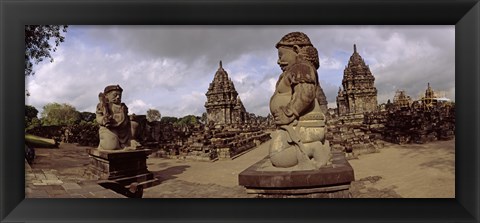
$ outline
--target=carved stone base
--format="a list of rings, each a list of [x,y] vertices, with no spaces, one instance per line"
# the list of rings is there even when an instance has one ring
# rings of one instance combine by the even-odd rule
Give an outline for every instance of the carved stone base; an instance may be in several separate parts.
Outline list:
[[[332,151],[332,164],[321,168],[317,170],[293,170],[277,168],[271,168],[267,166],[271,164],[268,156],[262,160],[251,166],[239,174],[239,185],[243,186],[247,189],[247,193],[255,194],[259,197],[264,198],[351,198],[349,190],[351,181],[354,181],[354,173],[353,169],[345,158],[343,152]]]
[[[152,186],[158,181],[148,169],[147,170],[146,160],[151,151],[146,149],[142,150],[128,151],[109,151],[94,149],[87,149],[90,159],[90,163],[89,167],[93,174],[100,180],[107,180],[114,181],[124,186],[128,186],[132,183],[138,183],[144,187],[144,188]]]

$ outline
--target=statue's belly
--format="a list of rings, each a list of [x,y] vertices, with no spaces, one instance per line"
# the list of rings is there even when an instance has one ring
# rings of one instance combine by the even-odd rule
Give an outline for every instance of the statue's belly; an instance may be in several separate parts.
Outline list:
[[[280,93],[276,92],[272,97],[270,101],[270,110],[273,116],[279,108],[281,106],[286,106],[291,100],[292,95],[290,92],[284,93]]]

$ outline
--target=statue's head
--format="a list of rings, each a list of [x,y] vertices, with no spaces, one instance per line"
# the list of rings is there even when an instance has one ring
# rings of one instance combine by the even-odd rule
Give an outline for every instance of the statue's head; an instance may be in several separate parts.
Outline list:
[[[116,104],[120,104],[123,90],[119,85],[110,85],[104,88],[104,94],[108,101],[109,102]]]
[[[292,32],[285,35],[276,45],[279,54],[279,58],[277,62],[280,66],[283,71],[290,65],[296,62],[298,58],[300,58],[311,63],[317,70],[319,67],[319,61],[317,49],[311,44],[309,37],[305,34],[301,32]]]

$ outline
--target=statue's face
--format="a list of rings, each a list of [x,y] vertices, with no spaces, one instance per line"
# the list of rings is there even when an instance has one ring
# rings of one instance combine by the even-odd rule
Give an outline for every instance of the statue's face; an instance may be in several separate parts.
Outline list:
[[[108,101],[115,104],[119,104],[121,103],[121,99],[122,93],[120,91],[116,90],[108,92],[106,96]]]
[[[278,59],[277,63],[284,72],[287,68],[289,66],[295,63],[296,61],[297,53],[293,50],[295,49],[291,48],[284,47],[283,46],[278,48],[278,55],[279,59]]]

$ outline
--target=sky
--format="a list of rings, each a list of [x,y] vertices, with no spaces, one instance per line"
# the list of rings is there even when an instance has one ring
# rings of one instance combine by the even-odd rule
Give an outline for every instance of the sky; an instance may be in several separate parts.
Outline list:
[[[44,61],[34,66],[35,75],[26,77],[26,88],[31,95],[25,98],[26,104],[34,106],[41,112],[46,104],[54,102],[71,104],[79,111],[95,112],[99,94],[107,85],[118,84],[123,88],[122,101],[128,106],[130,114],[144,115],[148,109],[158,109],[162,116],[182,117],[191,114],[200,116],[205,111],[206,93],[221,60],[247,111],[263,116],[269,115],[269,101],[274,91],[276,82],[281,71],[277,64],[278,54],[275,44],[287,33],[297,31],[306,33],[319,52],[320,66],[318,72],[321,85],[327,98],[329,108],[335,108],[337,93],[342,81],[344,68],[353,52],[353,43],[375,77],[375,86],[378,92],[378,103],[385,103],[388,99],[393,100],[396,90],[403,90],[415,100],[425,92],[428,82],[434,90],[455,101],[455,26],[447,26],[84,26],[69,26],[64,41],[52,55],[55,62]]]

